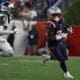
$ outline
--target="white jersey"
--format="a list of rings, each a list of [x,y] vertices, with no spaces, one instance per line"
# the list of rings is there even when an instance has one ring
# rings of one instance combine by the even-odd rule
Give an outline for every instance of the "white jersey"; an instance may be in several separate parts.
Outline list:
[[[0,43],[2,41],[6,41],[7,40],[7,36],[12,33],[14,33],[14,32],[7,29],[7,27],[1,26],[0,27]]]
[[[9,27],[8,28],[9,30],[12,29],[13,25],[14,26],[20,30],[21,32],[21,30],[27,28],[25,29],[31,30],[33,25],[34,25],[38,22],[34,21],[31,21],[23,20],[11,20],[9,24],[8,25]]]
[[[13,25],[14,26],[18,29],[18,33],[15,34],[14,42],[13,45],[15,53],[15,55],[20,55],[18,56],[23,55],[24,55],[24,53],[28,43],[27,37],[28,35],[28,31],[31,30],[33,24],[34,25],[37,23],[34,21],[29,21],[29,22],[25,20],[11,20],[9,25],[8,25],[10,30],[11,28],[12,30]],[[25,29],[27,30],[24,30]]]

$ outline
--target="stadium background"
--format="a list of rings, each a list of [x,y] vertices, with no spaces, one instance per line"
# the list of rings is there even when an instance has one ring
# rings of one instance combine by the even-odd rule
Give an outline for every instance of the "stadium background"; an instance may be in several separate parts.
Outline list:
[[[69,47],[69,53],[70,51],[69,55],[72,56],[80,56],[80,26],[76,25],[71,26],[73,27],[73,33],[69,35],[68,36],[68,42],[70,46]],[[40,48],[43,44],[45,40],[46,36],[45,32],[46,34],[46,22],[44,21],[39,21],[38,23],[37,21],[36,28],[39,33],[39,37],[37,45],[38,48]],[[27,50],[26,49],[25,56],[27,54]]]
[[[73,29],[73,31],[74,33],[68,36],[68,43],[70,44],[69,51],[70,49],[69,54],[71,56],[80,56],[80,10],[79,12],[80,5],[80,1],[78,0],[63,0],[63,4],[62,2],[60,6],[64,14],[65,20],[65,22],[72,25]],[[45,29],[44,25],[46,25],[46,22],[42,21],[44,22],[39,22],[37,23],[37,27],[36,27],[39,33],[39,37],[38,44],[37,43],[38,49],[40,47],[43,42],[44,44],[45,33],[46,29]]]
[[[70,49],[70,54],[68,55],[73,56],[80,56],[80,44],[79,46],[80,40],[80,25],[79,27],[80,23],[80,10],[79,12],[80,5],[80,1],[78,0],[63,0],[63,1],[60,6],[64,15],[66,23],[73,25],[73,31],[74,33],[68,36],[68,41],[70,45],[69,51]],[[46,23],[45,21],[38,21],[36,25],[36,28],[39,33],[39,37],[37,45],[37,46],[39,49],[44,42],[45,38],[46,27],[45,29]],[[19,0],[10,0],[14,3],[17,4],[17,1]],[[27,48],[24,53],[23,54],[23,55],[27,55]]]
[[[71,56],[80,56],[80,43],[79,45],[80,41],[80,16],[79,18],[80,14],[80,10],[79,12],[80,5],[80,1],[78,0],[63,0],[63,1],[60,5],[61,8],[64,16],[65,18],[65,22],[72,25],[73,29],[73,31],[74,33],[68,36],[68,43],[70,44],[69,51],[70,49],[69,54]],[[38,21],[36,25],[36,28],[39,33],[39,37],[37,45],[37,46],[39,49],[44,42],[45,38],[46,33],[45,35],[46,30],[45,25],[46,27],[46,22],[44,21]],[[25,53],[22,54],[27,55],[27,50],[26,48]],[[14,2],[18,0],[12,0]]]

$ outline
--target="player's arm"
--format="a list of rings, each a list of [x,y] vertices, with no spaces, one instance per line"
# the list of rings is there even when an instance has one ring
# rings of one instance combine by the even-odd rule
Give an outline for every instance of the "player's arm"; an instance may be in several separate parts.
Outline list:
[[[54,40],[55,39],[54,34],[55,30],[54,32],[54,28],[51,24],[47,24],[47,39]]]
[[[11,34],[15,32],[14,31],[8,30],[2,30],[1,29],[0,34],[5,35]]]
[[[64,24],[63,31],[64,33],[68,33],[69,34],[73,33],[72,26],[67,24],[68,25]]]
[[[17,28],[13,30],[0,30],[0,34],[3,35],[7,35],[17,33],[19,30]]]

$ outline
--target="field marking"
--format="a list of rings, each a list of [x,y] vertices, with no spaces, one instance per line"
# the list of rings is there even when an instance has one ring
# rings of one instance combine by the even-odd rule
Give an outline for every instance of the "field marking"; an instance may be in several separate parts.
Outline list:
[[[16,62],[26,62],[37,63],[42,62],[42,60],[21,60]]]
[[[10,65],[7,63],[0,63],[0,65],[5,66]]]
[[[41,60],[18,60],[20,61],[15,61],[5,62],[1,62],[0,65],[9,65],[11,63],[15,63],[17,62],[20,63],[18,62],[23,63],[27,63],[25,62],[32,63],[41,63],[43,61]]]
[[[0,65],[9,65],[11,63],[43,63],[43,60],[12,60],[14,61],[9,61],[1,62]],[[47,62],[51,62],[50,63],[58,60],[50,60]],[[69,57],[69,59],[72,59],[74,57]],[[78,59],[80,59],[80,57],[75,57]]]

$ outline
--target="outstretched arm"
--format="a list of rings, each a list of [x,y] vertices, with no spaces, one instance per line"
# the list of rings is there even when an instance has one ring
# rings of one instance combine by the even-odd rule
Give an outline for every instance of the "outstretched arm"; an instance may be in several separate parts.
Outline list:
[[[1,30],[0,33],[2,35],[7,35],[13,33],[15,32],[13,31],[8,30],[4,31],[6,30]]]

